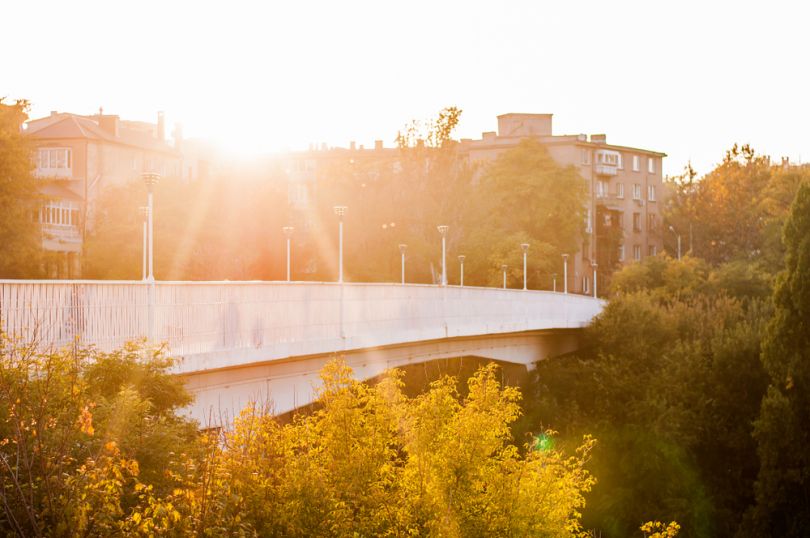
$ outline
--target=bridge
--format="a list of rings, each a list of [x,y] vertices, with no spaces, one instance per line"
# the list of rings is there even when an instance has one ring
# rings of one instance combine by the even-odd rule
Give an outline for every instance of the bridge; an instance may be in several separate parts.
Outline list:
[[[206,425],[234,416],[250,399],[271,402],[275,413],[282,413],[310,403],[319,381],[318,371],[333,356],[343,356],[359,379],[368,379],[394,367],[442,358],[474,356],[521,364],[531,368],[535,361],[577,349],[579,331],[603,308],[603,301],[586,296],[542,291],[432,285],[248,281],[237,282],[51,281],[0,280],[0,329],[8,335],[50,347],[92,345],[105,352],[115,349],[130,341],[145,337],[151,342],[165,342],[178,361],[174,373],[183,377],[196,401],[186,412]]]

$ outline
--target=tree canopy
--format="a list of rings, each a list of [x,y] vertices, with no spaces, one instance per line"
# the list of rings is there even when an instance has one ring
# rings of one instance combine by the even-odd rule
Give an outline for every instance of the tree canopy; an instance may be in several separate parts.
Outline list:
[[[10,104],[0,98],[0,243],[3,247],[0,251],[0,278],[30,278],[40,275],[41,238],[38,220],[38,198],[35,180],[33,176],[32,147],[22,133],[22,125],[27,119],[28,102],[20,100]]]

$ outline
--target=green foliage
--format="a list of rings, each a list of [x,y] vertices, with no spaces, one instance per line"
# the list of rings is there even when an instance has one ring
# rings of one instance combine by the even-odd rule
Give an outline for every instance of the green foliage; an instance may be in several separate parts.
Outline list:
[[[522,253],[519,244],[530,243],[529,286],[537,288],[550,288],[552,275],[563,252],[575,252],[582,233],[587,184],[573,166],[561,167],[555,163],[545,147],[535,140],[525,139],[516,147],[503,153],[484,170],[468,208],[466,220],[466,235],[459,246],[467,255],[472,284],[498,285],[501,281],[500,265],[507,264],[510,268],[510,280],[522,279]]]
[[[196,425],[174,416],[171,411],[190,401],[179,379],[168,376],[167,370],[171,363],[160,352],[133,345],[109,354],[82,348],[44,352],[32,346],[21,345],[0,336],[0,400],[9,404],[0,407],[0,497],[3,509],[0,513],[0,530],[21,536],[106,536],[120,532],[124,514],[138,500],[133,489],[142,475],[164,492],[170,489],[165,472],[180,461],[169,450],[192,452],[197,444]]]
[[[585,332],[589,348],[577,355],[538,362],[536,381],[527,393],[527,423],[540,423],[563,430],[563,441],[587,431],[599,437],[600,445],[589,467],[601,480],[588,497],[583,523],[607,536],[630,536],[646,518],[675,519],[683,525],[684,534],[696,536],[733,535],[746,506],[752,501],[752,485],[756,475],[757,460],[751,425],[766,387],[766,377],[759,360],[759,342],[770,313],[768,303],[756,298],[732,298],[712,286],[702,264],[695,260],[658,258],[631,267],[619,273],[613,283],[622,290]]]
[[[38,207],[38,198],[36,184],[32,174],[33,166],[31,158],[32,148],[20,130],[27,117],[28,103],[22,100],[8,105],[0,97],[0,243],[3,247],[0,251],[0,278],[30,278],[40,276],[41,238],[37,215]]]
[[[768,157],[759,155],[748,145],[739,146],[735,144],[716,168],[700,179],[689,166],[684,174],[670,179],[669,188],[671,195],[667,203],[666,219],[681,235],[685,245],[692,249],[690,254],[703,259],[713,265],[739,260],[754,262],[766,273],[773,274],[781,268],[782,250],[780,232],[798,186],[810,176],[808,168],[772,166]],[[675,234],[666,233],[667,251],[675,252]]]
[[[810,526],[810,454],[807,449],[810,444],[810,332],[807,325],[810,318],[810,184],[804,183],[799,189],[784,227],[785,269],[779,276],[774,291],[775,314],[769,326],[762,347],[762,361],[769,375],[770,383],[756,423],[756,436],[760,461],[760,467],[756,485],[756,505],[748,515],[749,535],[760,535],[765,532],[781,536],[804,536]]]

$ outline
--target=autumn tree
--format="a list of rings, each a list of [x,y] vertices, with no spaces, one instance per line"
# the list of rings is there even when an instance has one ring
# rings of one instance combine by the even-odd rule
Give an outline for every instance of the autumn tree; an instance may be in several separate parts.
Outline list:
[[[0,278],[33,278],[40,275],[41,239],[38,221],[38,199],[36,186],[33,174],[32,148],[22,133],[22,125],[27,119],[28,102],[21,100],[8,104],[0,97],[0,244],[4,245],[0,252]]]
[[[810,332],[807,325],[810,318],[810,184],[805,182],[799,189],[784,227],[785,269],[779,276],[774,292],[775,313],[763,342],[762,360],[771,380],[756,425],[756,436],[760,461],[760,468],[756,486],[756,505],[748,515],[746,532],[751,535],[805,536],[810,525],[810,454],[807,449],[810,444]]]

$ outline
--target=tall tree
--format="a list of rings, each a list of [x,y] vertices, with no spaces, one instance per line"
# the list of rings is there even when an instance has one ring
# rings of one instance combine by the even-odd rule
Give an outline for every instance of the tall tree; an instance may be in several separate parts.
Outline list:
[[[40,272],[41,240],[37,216],[37,192],[35,180],[32,174],[33,164],[31,157],[32,148],[22,133],[21,127],[27,119],[28,101],[19,100],[12,104],[5,103],[0,97],[0,243],[3,247],[0,251],[0,278],[29,278],[37,276]]]
[[[760,459],[760,469],[756,487],[756,505],[748,514],[750,527],[746,529],[751,535],[806,536],[810,526],[810,395],[810,293],[810,183],[805,182],[799,189],[783,232],[783,240],[786,251],[785,269],[778,278],[774,293],[775,312],[763,343],[762,361],[770,377],[770,385],[763,400],[755,431]]]
[[[522,278],[522,262],[521,243],[529,243],[531,250],[529,272],[530,287],[549,287],[552,273],[562,252],[576,252],[583,228],[587,185],[573,166],[562,167],[557,164],[543,145],[534,140],[525,139],[516,147],[502,154],[483,171],[472,203],[466,204],[465,222],[469,237],[465,238],[464,245],[469,255],[470,274],[486,275],[479,284],[497,284],[500,279],[500,265],[506,263],[511,269],[513,278]]]

